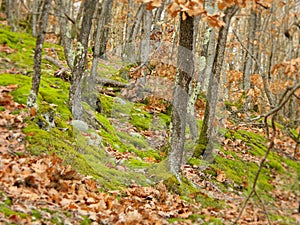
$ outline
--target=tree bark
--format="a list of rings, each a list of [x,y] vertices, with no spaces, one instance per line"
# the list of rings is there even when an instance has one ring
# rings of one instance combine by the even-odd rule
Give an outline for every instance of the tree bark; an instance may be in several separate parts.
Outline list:
[[[69,0],[59,0],[58,3],[59,8],[60,12],[60,17],[61,17],[59,21],[60,27],[60,36],[62,44],[64,48],[64,52],[67,63],[70,69],[72,70],[74,62],[74,50],[72,44],[72,27],[68,18],[69,16],[70,18],[71,5],[71,1]]]
[[[34,73],[32,79],[32,85],[31,90],[29,96],[27,100],[27,105],[30,107],[35,107],[37,108],[36,102],[39,89],[41,73],[41,72],[42,50],[46,32],[48,21],[48,16],[51,5],[51,0],[45,0],[44,3],[42,10],[42,16],[39,22],[38,33],[37,39],[36,40],[36,44],[34,56]]]
[[[80,33],[78,40],[76,52],[75,56],[74,65],[72,69],[72,74],[70,90],[70,97],[69,95],[71,111],[73,116],[73,119],[78,120],[83,119],[83,115],[84,113],[82,104],[81,99],[81,86],[83,74],[85,73],[87,61],[87,51],[90,32],[92,24],[92,19],[94,12],[96,6],[97,0],[86,0],[84,3],[84,11],[81,28]]]
[[[212,71],[210,76],[209,85],[207,92],[207,99],[204,118],[202,126],[199,137],[198,145],[194,152],[193,157],[200,158],[204,154],[205,147],[212,147],[208,145],[211,138],[212,138],[213,124],[215,117],[216,106],[218,97],[218,84],[219,86],[221,72],[224,59],[227,37],[231,19],[238,10],[238,7],[235,5],[225,10],[225,15],[223,19],[226,24],[219,30],[219,34],[217,42],[216,51],[213,64]],[[210,154],[212,149],[208,149],[206,153]]]
[[[249,22],[249,27],[248,42],[245,60],[245,64],[243,74],[243,82],[244,92],[247,94],[251,87],[250,80],[250,79],[252,72],[252,58],[254,50],[254,43],[256,32],[256,14],[252,8],[251,11]],[[246,99],[244,107],[244,111],[247,112],[249,108],[249,105],[251,100],[251,96],[247,96]]]
[[[10,25],[11,31],[16,32],[18,29],[18,1],[14,0],[7,0],[7,20],[9,27]]]
[[[98,62],[99,58],[106,58],[105,54],[108,35],[108,25],[110,21],[112,4],[113,4],[113,0],[104,0],[102,3],[101,9],[99,12],[99,18],[96,31],[93,56],[92,65],[90,75],[87,79],[87,81],[83,88],[83,100],[88,103],[91,107],[96,108],[98,104],[96,104],[98,99],[95,93],[95,82],[98,65]]]
[[[135,20],[132,26],[128,25],[127,29],[127,33],[125,43],[125,45],[122,56],[123,60],[129,62],[136,62],[140,60],[141,59],[136,57],[135,40],[139,30],[142,19],[146,9],[145,10],[146,5],[145,4],[141,4],[136,14],[135,19]]]
[[[150,37],[151,33],[152,17],[152,11],[146,9],[143,15],[143,31],[140,48],[140,59],[141,65],[143,64],[147,64],[148,60],[149,60],[150,48]]]
[[[180,17],[180,37],[178,51],[178,59],[177,63],[178,69],[177,76],[175,84],[173,96],[172,116],[171,123],[172,121],[170,141],[169,168],[171,173],[173,173],[179,180],[179,173],[182,162],[184,146],[185,134],[186,123],[187,109],[187,105],[189,97],[189,89],[194,70],[193,47],[194,18],[189,16],[184,20],[183,20],[181,12]]]

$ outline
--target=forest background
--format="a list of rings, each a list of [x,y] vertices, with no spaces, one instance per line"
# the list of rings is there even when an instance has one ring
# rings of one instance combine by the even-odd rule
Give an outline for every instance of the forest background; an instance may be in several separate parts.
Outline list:
[[[152,201],[156,217],[145,215],[145,206],[132,210],[116,207],[115,211],[123,212],[124,216],[114,220],[130,224],[134,221],[164,221],[182,223],[196,222],[240,223],[296,223],[299,192],[299,97],[300,32],[299,9],[300,3],[296,1],[133,1],[91,1],[1,1],[2,34],[1,39],[1,85],[11,85],[2,89],[2,107],[10,116],[1,116],[6,121],[14,117],[11,107],[14,99],[27,109],[17,111],[29,125],[24,125],[22,132],[26,134],[27,152],[36,155],[43,153],[56,153],[66,163],[85,175],[92,175],[102,190],[119,189],[125,186],[137,189],[125,191],[130,199],[136,194],[145,205]],[[76,203],[67,202],[64,209],[76,211],[80,208],[88,212],[79,212],[78,216],[88,222],[108,220],[96,214],[103,209],[111,217],[110,194],[91,203],[83,199],[80,206]],[[18,173],[13,181],[3,180],[5,184],[29,189],[38,186],[44,191],[37,174]],[[33,220],[27,208],[23,217],[13,211],[5,214],[7,218]],[[58,180],[49,177],[49,182],[57,182],[61,188],[65,180],[80,179],[60,176]],[[105,201],[105,206],[88,210],[82,206]],[[6,171],[17,158],[10,158],[2,169],[7,174],[17,171]],[[4,190],[3,199],[19,198],[9,190]],[[162,214],[160,208],[169,201],[175,204]],[[36,37],[34,46],[25,35],[21,31]],[[12,153],[6,149],[10,146],[4,141],[3,148],[7,158]],[[176,194],[188,202],[186,207],[178,207],[185,204],[171,194]],[[2,207],[20,207],[16,200]],[[60,206],[64,205],[67,197],[54,202]],[[151,194],[147,193],[149,184],[152,192],[159,196],[148,198]],[[273,206],[288,206],[289,210],[281,211]],[[113,192],[113,199],[122,196],[124,192]],[[133,179],[131,173],[140,173],[141,178]],[[128,200],[129,207],[137,207],[137,203]],[[13,90],[13,100],[4,94]],[[10,130],[8,122],[3,122],[6,131]],[[112,175],[123,178],[112,181]],[[290,186],[282,188],[287,180]],[[64,137],[61,144],[57,137]],[[71,169],[62,169],[61,174]],[[216,191],[221,195],[215,199]],[[35,51],[25,51],[28,47]],[[22,184],[15,184],[23,179]],[[254,205],[259,204],[258,210]]]

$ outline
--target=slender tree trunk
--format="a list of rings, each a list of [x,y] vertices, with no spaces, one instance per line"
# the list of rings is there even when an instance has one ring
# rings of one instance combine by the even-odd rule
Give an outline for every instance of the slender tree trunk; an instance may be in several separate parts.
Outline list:
[[[37,35],[37,24],[39,12],[40,11],[39,9],[40,1],[38,0],[34,0],[33,3],[33,8],[32,13],[33,11],[32,20],[32,33],[33,37],[36,37]]]
[[[209,148],[213,146],[206,146],[211,143],[209,142],[212,137],[213,128],[214,124],[216,107],[218,96],[218,84],[219,86],[221,72],[224,59],[227,37],[231,19],[238,10],[238,6],[233,6],[225,10],[225,15],[223,19],[226,24],[219,30],[219,34],[217,42],[215,58],[213,63],[212,72],[210,76],[209,85],[207,92],[207,99],[204,118],[199,138],[199,144],[196,148],[193,157],[200,158],[203,154],[206,147],[209,147],[208,152],[206,153],[210,154],[212,149]]]
[[[72,28],[71,21],[69,21],[68,17],[70,17],[71,5],[71,0],[59,0],[58,3],[59,9],[61,13],[60,12],[60,17],[61,17],[59,21],[60,27],[60,36],[62,44],[64,48],[64,54],[68,65],[71,70],[72,70],[74,62],[74,53],[72,37]]]
[[[251,87],[250,80],[250,79],[252,72],[252,63],[253,59],[252,58],[254,50],[254,43],[256,31],[256,13],[252,8],[251,11],[249,22],[249,28],[248,41],[246,54],[244,71],[243,76],[243,82],[244,92],[247,94]],[[251,96],[247,96],[246,99],[244,107],[244,111],[247,112],[249,108],[249,105],[251,100]]]
[[[70,97],[69,95],[70,101],[71,111],[74,119],[83,119],[83,115],[84,113],[82,104],[81,99],[81,86],[83,74],[85,73],[87,61],[87,51],[90,32],[92,24],[92,20],[97,1],[98,0],[86,0],[84,3],[84,11],[81,28],[80,33],[78,40],[73,69],[72,70],[72,74],[70,90]]]
[[[42,16],[39,22],[38,31],[38,35],[36,40],[36,44],[34,56],[34,73],[32,79],[32,85],[30,93],[27,102],[28,107],[33,107],[37,108],[36,103],[38,93],[39,89],[41,73],[41,72],[42,50],[46,32],[48,21],[48,15],[50,10],[51,4],[51,0],[45,0],[44,3],[42,10]]]
[[[150,49],[150,37],[151,33],[152,17],[152,11],[148,10],[145,10],[143,17],[143,31],[140,48],[140,60],[141,64],[147,64],[147,63],[149,59]]]
[[[101,12],[100,18],[103,18],[104,22],[104,26],[102,28],[101,33],[100,40],[95,40],[100,42],[100,50],[99,54],[100,58],[104,59],[108,58],[106,56],[106,49],[108,38],[109,29],[109,25],[111,20],[111,13],[113,2],[113,0],[107,0],[102,2],[103,6]]]
[[[10,26],[11,30],[11,31],[16,32],[18,29],[18,1],[16,0],[7,0],[7,17],[8,25]]]
[[[99,18],[96,30],[95,38],[95,40],[92,65],[90,75],[87,79],[87,84],[84,84],[83,91],[83,100],[88,103],[91,107],[96,108],[97,101],[98,99],[95,93],[95,80],[98,66],[98,62],[99,58],[103,57],[106,48],[108,29],[108,24],[110,20],[110,17],[113,0],[104,0],[102,3],[101,9],[99,12]]]
[[[127,27],[127,33],[126,38],[125,45],[122,56],[124,61],[133,62],[135,62],[139,60],[140,58],[136,56],[135,42],[140,26],[143,16],[143,15],[145,12],[146,5],[145,4],[141,4],[136,14],[134,23],[133,24],[131,27]]]
[[[189,89],[194,70],[193,47],[194,18],[189,16],[184,20],[182,18],[182,12],[180,15],[180,37],[178,51],[178,63],[177,61],[178,68],[177,77],[174,89],[173,97],[172,116],[171,139],[169,159],[169,167],[171,172],[179,179],[179,173],[182,162],[184,145],[185,135],[186,122],[187,110],[187,105],[189,97]]]

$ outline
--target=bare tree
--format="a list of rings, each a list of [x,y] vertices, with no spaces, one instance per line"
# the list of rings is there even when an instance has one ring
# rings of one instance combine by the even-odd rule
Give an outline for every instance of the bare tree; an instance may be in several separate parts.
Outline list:
[[[180,167],[182,163],[185,137],[185,133],[187,112],[187,106],[189,99],[189,90],[194,70],[193,45],[194,19],[194,17],[187,16],[184,20],[183,17],[183,13],[180,13],[180,35],[178,51],[178,59],[177,63],[178,69],[173,95],[172,118],[171,123],[172,121],[170,141],[169,166],[171,174],[172,172],[180,181],[179,175]]]
[[[108,25],[110,21],[111,14],[111,10],[113,2],[112,0],[104,0],[102,3],[101,10],[99,11],[99,15],[98,22],[95,34],[94,46],[93,55],[92,65],[90,75],[87,79],[87,81],[83,88],[83,100],[88,103],[94,108],[96,108],[96,104],[98,99],[95,93],[95,80],[98,66],[98,62],[99,58],[106,58],[105,54],[106,52],[106,47],[108,36]]]
[[[230,26],[231,19],[238,10],[238,6],[235,5],[225,10],[225,15],[223,19],[225,24],[224,26],[220,28],[217,42],[216,51],[212,68],[212,71],[210,76],[208,89],[207,92],[207,99],[204,118],[200,134],[198,143],[199,143],[194,152],[193,157],[198,158],[202,156],[206,147],[210,148],[212,147],[207,145],[210,144],[209,140],[211,139],[213,130],[213,124],[215,117],[217,100],[218,98],[218,88],[223,63],[228,31]],[[207,154],[211,154],[210,149],[207,149],[210,151],[206,151]]]
[[[51,4],[51,0],[45,0],[44,3],[42,10],[42,16],[39,22],[38,31],[38,35],[36,40],[36,44],[34,56],[34,73],[32,79],[32,85],[29,97],[28,96],[27,105],[30,107],[36,107],[36,102],[39,89],[41,75],[41,71],[42,51],[43,45],[48,22],[48,15],[50,10]]]
[[[96,6],[97,0],[86,0],[84,3],[84,11],[80,33],[78,39],[73,68],[72,69],[72,74],[70,90],[70,97],[69,95],[71,111],[74,119],[83,119],[84,113],[82,104],[81,100],[81,86],[83,74],[85,73],[87,61],[87,51],[90,32],[92,24],[92,19],[94,12]]]

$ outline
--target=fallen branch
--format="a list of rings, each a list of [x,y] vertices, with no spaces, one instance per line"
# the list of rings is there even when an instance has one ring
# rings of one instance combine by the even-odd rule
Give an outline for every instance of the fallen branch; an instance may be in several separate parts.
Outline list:
[[[107,78],[97,77],[95,81],[97,83],[95,84],[108,85],[115,87],[120,87],[124,88],[129,87],[130,84],[128,84],[126,83],[113,80]]]
[[[44,59],[56,66],[57,68],[62,69],[69,70],[65,67],[64,66],[60,61],[59,61],[51,57],[51,56],[46,55],[45,54]]]

